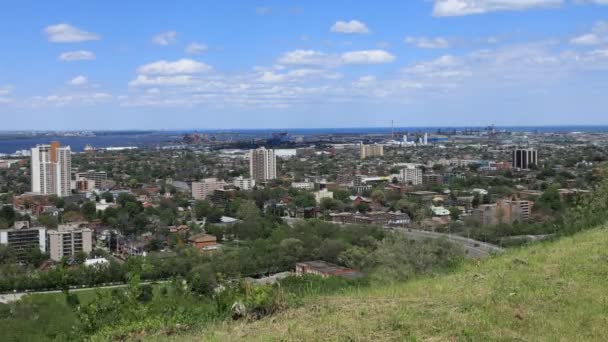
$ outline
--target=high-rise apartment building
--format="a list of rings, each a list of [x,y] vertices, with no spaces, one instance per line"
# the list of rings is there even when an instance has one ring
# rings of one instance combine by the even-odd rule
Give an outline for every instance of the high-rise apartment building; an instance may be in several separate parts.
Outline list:
[[[249,155],[250,163],[250,174],[251,178],[258,182],[264,182],[269,180],[276,179],[276,161],[275,150],[269,150],[262,147],[254,150],[251,150]]]
[[[70,195],[71,191],[71,151],[70,147],[61,147],[59,142],[53,142],[49,145],[39,145],[31,149],[31,174],[32,192],[48,195],[53,194],[61,197]]]
[[[382,156],[384,155],[383,145],[376,144],[370,145],[361,144],[360,147],[360,157],[361,159],[365,159],[369,157]]]
[[[69,258],[79,252],[90,253],[92,250],[92,230],[88,228],[81,228],[77,225],[59,225],[57,230],[50,230],[47,232],[48,238],[48,248],[51,260],[59,261],[64,257]]]
[[[30,228],[29,221],[16,221],[13,229],[0,230],[0,244],[8,246],[14,251],[16,256],[19,261],[24,261],[26,258],[27,252],[33,248],[39,248],[42,252],[46,252],[46,229],[42,227]]]
[[[406,184],[413,185],[419,185],[423,183],[422,175],[422,171],[421,169],[414,166],[408,166],[400,171],[400,177],[402,182]]]
[[[512,153],[512,167],[518,169],[529,170],[532,165],[538,165],[538,152],[534,149],[531,148],[527,149],[515,149]]]
[[[202,200],[206,199],[213,194],[215,190],[222,189],[228,184],[222,180],[218,180],[217,178],[207,178],[202,180],[199,182],[192,182],[192,197],[197,200]]]

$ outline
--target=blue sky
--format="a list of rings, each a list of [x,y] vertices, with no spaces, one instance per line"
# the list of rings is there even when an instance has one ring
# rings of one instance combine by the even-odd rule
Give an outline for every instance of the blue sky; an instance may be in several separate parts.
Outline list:
[[[608,0],[493,0],[263,1],[20,1],[0,1],[0,129],[264,128],[389,126],[391,119],[399,126],[432,126],[608,124]]]

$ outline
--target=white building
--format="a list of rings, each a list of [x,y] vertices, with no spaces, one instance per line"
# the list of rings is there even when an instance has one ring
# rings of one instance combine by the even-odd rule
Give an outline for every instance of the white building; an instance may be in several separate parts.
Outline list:
[[[49,145],[39,145],[31,149],[31,174],[32,192],[43,194],[54,194],[61,197],[71,195],[71,151],[70,147],[60,147],[60,142],[53,142]]]
[[[225,182],[216,178],[207,178],[197,182],[192,182],[192,197],[197,200],[205,200],[208,196],[212,195],[215,190],[222,189],[228,184]]]
[[[244,178],[241,176],[238,177],[233,179],[233,185],[239,189],[247,191],[253,189],[254,186],[255,188],[255,180],[250,178]]]
[[[383,145],[376,144],[370,145],[366,145],[362,143],[360,145],[360,157],[361,159],[365,159],[369,157],[374,157],[383,156],[384,152]]]
[[[420,185],[423,183],[422,176],[422,170],[419,168],[412,166],[407,166],[407,167],[401,170],[400,173],[401,182],[412,185]]]
[[[269,180],[276,179],[276,158],[274,150],[269,150],[262,147],[254,150],[251,150],[249,155],[250,165],[250,174],[251,178],[258,182],[264,182]]]
[[[77,224],[70,224],[68,225],[59,225],[58,230],[51,230],[47,231],[48,237],[48,242],[50,258],[55,261],[59,261],[64,257],[70,257],[79,252],[90,253],[92,250],[92,230],[88,228],[79,228]]]
[[[322,199],[327,198],[333,199],[333,192],[326,190],[328,189],[323,189],[314,193],[315,199],[317,203],[321,203]]]
[[[314,183],[310,182],[292,182],[291,185],[291,187],[296,189],[303,190],[313,190],[314,188]]]

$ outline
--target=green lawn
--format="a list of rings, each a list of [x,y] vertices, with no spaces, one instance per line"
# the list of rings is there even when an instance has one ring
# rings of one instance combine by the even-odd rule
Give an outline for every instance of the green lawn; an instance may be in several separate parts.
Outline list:
[[[605,341],[608,337],[608,229],[596,229],[555,241],[511,251],[502,256],[464,265],[461,269],[447,275],[423,278],[400,284],[386,285],[313,299],[305,305],[256,322],[231,322],[195,330],[180,336],[154,336],[145,340],[176,340],[181,341],[204,340],[317,341],[322,340],[345,341],[382,341],[387,340],[438,341]]]
[[[46,294],[38,294],[26,296],[17,302],[9,304],[0,304],[0,341],[22,341],[26,342],[37,341],[47,341],[52,340],[65,341],[76,320],[76,316],[73,310],[66,304],[65,295],[62,293],[50,293]],[[105,291],[103,290],[88,290],[84,291],[75,292],[82,304],[94,298],[96,291]]]

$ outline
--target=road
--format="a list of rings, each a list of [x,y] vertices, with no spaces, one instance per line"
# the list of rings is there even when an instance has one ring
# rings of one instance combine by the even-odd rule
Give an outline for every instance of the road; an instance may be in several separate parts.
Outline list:
[[[495,254],[499,254],[505,251],[504,249],[495,245],[455,235],[405,228],[398,228],[385,226],[385,228],[405,234],[409,238],[414,240],[433,239],[438,239],[443,238],[451,242],[461,245],[465,250],[468,257],[476,259],[486,257]]]
[[[48,291],[36,291],[22,292],[8,293],[0,294],[0,303],[6,304],[21,299],[24,295],[43,294],[56,294],[63,293],[63,290],[50,290]],[[110,285],[95,287],[69,288],[69,292],[77,292],[104,289],[120,288],[128,286],[130,284],[117,284],[113,285]],[[140,285],[152,284],[159,283],[165,283],[170,280],[160,280],[158,281],[149,281],[141,282]]]

